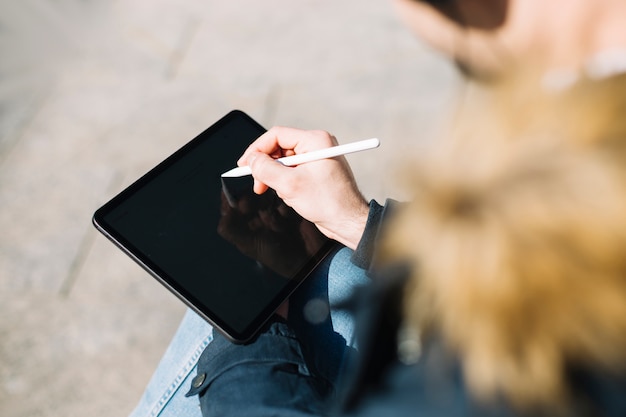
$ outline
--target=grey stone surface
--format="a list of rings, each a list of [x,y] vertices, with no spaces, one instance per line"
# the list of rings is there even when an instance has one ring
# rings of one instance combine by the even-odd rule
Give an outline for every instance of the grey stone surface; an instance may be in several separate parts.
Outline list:
[[[404,30],[387,1],[327,0],[203,0],[20,0],[0,0],[0,233],[0,416],[124,416],[132,409],[184,312],[183,305],[91,227],[92,211],[132,181],[234,107],[244,110],[265,125],[278,124],[329,130],[342,142],[377,136],[383,141],[379,150],[349,156],[364,193],[371,198],[400,197],[393,175],[399,156],[419,150],[419,144],[434,137],[460,83],[453,69]]]

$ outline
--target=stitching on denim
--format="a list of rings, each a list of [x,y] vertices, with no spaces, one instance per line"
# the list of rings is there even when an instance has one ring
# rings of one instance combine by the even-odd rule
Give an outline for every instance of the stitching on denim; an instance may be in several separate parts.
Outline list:
[[[180,387],[182,383],[194,368],[196,365],[199,358],[204,350],[212,340],[213,336],[209,334],[196,349],[176,377],[157,402],[152,408],[150,415],[152,417],[158,416],[163,410],[166,404],[170,401],[174,394]]]

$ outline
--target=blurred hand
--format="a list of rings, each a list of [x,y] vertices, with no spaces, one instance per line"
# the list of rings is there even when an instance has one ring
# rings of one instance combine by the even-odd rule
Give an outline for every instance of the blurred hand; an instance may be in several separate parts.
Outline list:
[[[287,167],[275,162],[276,158],[304,153],[337,145],[337,139],[325,131],[307,131],[283,127],[274,127],[261,136],[249,146],[237,163],[241,166],[250,165],[255,182],[254,191],[258,194],[262,194],[269,188],[274,189],[280,198],[303,217],[316,225],[318,229],[328,237],[337,241],[355,250],[363,233],[369,210],[368,203],[359,191],[351,169],[344,157],[339,157],[306,163],[293,167]]]

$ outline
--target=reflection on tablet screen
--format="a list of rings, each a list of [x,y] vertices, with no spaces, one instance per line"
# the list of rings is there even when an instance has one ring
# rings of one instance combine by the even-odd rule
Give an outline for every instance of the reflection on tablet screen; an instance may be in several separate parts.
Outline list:
[[[217,230],[219,235],[232,244],[242,253],[285,278],[294,276],[305,262],[316,253],[324,242],[324,238],[313,224],[303,219],[282,201],[271,189],[260,196],[253,193],[249,177],[241,178],[222,178],[221,215]]]

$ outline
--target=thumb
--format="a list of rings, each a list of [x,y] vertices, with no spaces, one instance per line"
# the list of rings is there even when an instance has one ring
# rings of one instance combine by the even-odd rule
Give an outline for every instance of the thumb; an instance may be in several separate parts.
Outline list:
[[[276,184],[282,177],[283,179],[287,168],[265,153],[259,152],[253,152],[248,158],[248,164],[252,172],[254,179],[254,189],[255,193],[260,194],[264,193],[269,188],[276,189]]]

